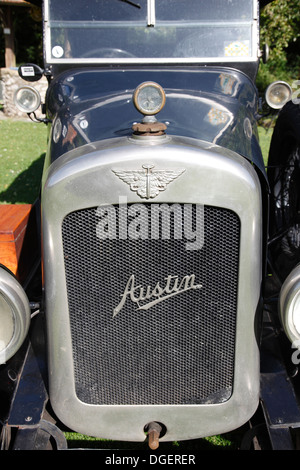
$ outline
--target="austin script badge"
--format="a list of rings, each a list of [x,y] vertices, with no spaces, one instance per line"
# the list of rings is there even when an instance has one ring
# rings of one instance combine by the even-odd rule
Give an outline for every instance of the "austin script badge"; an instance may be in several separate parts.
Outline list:
[[[124,306],[127,299],[137,305],[137,310],[147,310],[153,306],[170,298],[191,290],[201,289],[202,285],[196,283],[195,276],[194,274],[190,275],[186,275],[181,279],[177,276],[169,275],[164,279],[164,283],[157,282],[154,287],[146,286],[136,285],[135,280],[135,276],[131,275],[125,287],[124,291],[121,295],[121,300],[118,305],[114,308],[113,317],[115,317],[121,310]]]

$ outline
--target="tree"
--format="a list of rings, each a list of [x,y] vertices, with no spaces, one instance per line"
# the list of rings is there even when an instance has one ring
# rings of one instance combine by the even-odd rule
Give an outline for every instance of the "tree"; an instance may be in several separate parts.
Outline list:
[[[267,64],[261,64],[257,80],[257,84],[260,89],[264,89],[270,82],[280,79],[290,82],[300,78],[300,15],[299,0],[275,0],[262,9],[260,17],[261,26],[260,37],[261,45],[268,44],[270,49],[270,56]]]
[[[42,66],[43,62],[42,28],[41,18],[35,13],[37,9],[24,7],[12,7],[12,16],[14,32],[16,57],[17,65],[26,62],[32,62]],[[4,38],[3,31],[1,27],[2,12],[0,7],[0,67],[5,67],[4,52]]]

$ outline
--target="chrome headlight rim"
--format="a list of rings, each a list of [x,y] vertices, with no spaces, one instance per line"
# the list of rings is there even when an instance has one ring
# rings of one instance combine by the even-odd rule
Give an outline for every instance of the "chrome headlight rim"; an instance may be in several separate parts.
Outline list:
[[[18,110],[25,113],[29,114],[34,112],[38,109],[41,104],[41,97],[38,91],[33,87],[27,85],[25,86],[20,87],[15,91],[14,96],[14,103]],[[26,93],[32,96],[34,100],[34,104],[30,106],[29,105],[26,107],[23,102],[22,104],[21,98],[23,93]]]
[[[279,301],[279,315],[282,326],[289,340],[293,343],[299,343],[300,339],[300,314],[298,318],[296,317],[297,311],[300,313],[300,265],[297,265],[292,271],[286,279],[283,284],[280,292]]]
[[[2,304],[5,304],[7,308],[3,315],[9,315],[8,322],[13,324],[12,333],[8,335],[9,339],[3,335],[2,345],[0,337],[0,364],[6,363],[19,349],[22,345],[27,335],[30,325],[31,313],[29,301],[25,292],[21,285],[9,270],[2,266],[0,266],[0,293]]]
[[[292,95],[292,90],[290,86],[287,82],[279,80],[270,84],[267,88],[265,94],[265,98],[268,105],[268,106],[272,108],[272,109],[279,110],[291,99]],[[276,87],[284,96],[285,94],[285,98],[276,100]],[[277,92],[277,98],[278,96],[278,90]],[[272,96],[273,93],[273,98]]]

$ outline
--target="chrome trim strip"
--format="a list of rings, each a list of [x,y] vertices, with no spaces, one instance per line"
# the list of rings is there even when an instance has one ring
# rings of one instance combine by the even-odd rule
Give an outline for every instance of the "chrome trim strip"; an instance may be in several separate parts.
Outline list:
[[[90,64],[115,65],[119,64],[126,65],[140,65],[145,64],[149,65],[172,64],[184,65],[191,64],[215,64],[219,65],[223,63],[229,64],[232,63],[248,63],[257,61],[257,57],[237,57],[239,58],[231,57],[209,58],[138,58],[116,59],[111,58],[108,60],[107,58],[99,59],[51,59],[50,48],[49,44],[46,50],[47,55],[46,62],[48,64]]]

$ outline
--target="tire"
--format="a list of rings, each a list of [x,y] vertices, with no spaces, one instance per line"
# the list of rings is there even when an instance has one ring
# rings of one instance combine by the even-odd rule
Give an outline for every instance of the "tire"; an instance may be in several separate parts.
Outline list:
[[[289,101],[281,111],[276,124],[272,138],[269,155],[268,166],[267,170],[270,187],[270,206],[269,229],[269,257],[272,265],[278,278],[282,283],[289,273],[300,261],[300,106]]]

